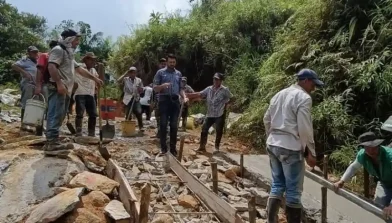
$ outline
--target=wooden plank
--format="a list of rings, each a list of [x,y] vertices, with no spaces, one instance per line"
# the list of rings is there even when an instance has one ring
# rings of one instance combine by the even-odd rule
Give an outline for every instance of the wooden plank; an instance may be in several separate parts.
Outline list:
[[[138,202],[134,192],[133,191],[123,173],[120,168],[115,162],[114,160],[110,159],[109,159],[107,163],[106,170],[107,176],[112,179],[116,181],[120,184],[118,192],[119,193],[119,197],[124,206],[127,211],[131,216],[131,223],[138,223],[139,221],[140,209],[140,202]]]
[[[140,213],[139,218],[140,222],[138,223],[148,223],[148,218],[150,201],[151,187],[152,186],[148,183],[145,183],[141,190],[141,197],[140,202],[141,200],[140,209]]]
[[[170,154],[167,154],[170,165],[170,167],[175,174],[183,181],[188,182],[187,186],[213,211],[214,211],[221,221],[229,223],[244,223],[237,213],[236,209],[228,203],[222,199],[216,194],[209,189],[201,182],[194,176],[190,173],[179,163],[175,157]]]

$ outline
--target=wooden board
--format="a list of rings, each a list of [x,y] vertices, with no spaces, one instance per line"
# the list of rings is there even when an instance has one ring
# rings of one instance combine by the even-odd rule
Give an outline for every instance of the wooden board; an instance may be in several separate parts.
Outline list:
[[[213,211],[214,211],[221,221],[229,223],[244,223],[244,222],[237,213],[236,209],[228,203],[222,199],[216,194],[209,189],[201,182],[194,176],[190,173],[179,163],[175,157],[168,153],[168,159],[172,170],[182,181],[187,182],[187,186]]]
[[[131,222],[134,223],[138,223],[139,221],[140,209],[140,202],[138,202],[136,197],[133,191],[123,173],[118,165],[111,159],[109,159],[106,168],[106,172],[109,178],[110,178],[116,181],[120,184],[118,192],[119,194],[120,199],[128,213],[131,215]]]

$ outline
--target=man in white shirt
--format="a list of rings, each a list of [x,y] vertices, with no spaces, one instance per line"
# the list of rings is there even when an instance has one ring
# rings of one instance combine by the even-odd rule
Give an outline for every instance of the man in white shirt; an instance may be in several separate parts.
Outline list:
[[[76,75],[75,80],[78,86],[74,94],[74,98],[76,105],[76,117],[75,119],[76,135],[81,137],[82,133],[83,117],[85,110],[89,116],[88,123],[88,136],[94,137],[95,135],[96,119],[97,117],[96,102],[94,97],[96,85],[94,81],[80,75]],[[81,59],[84,64],[80,64],[85,68],[92,74],[97,77],[100,77],[94,67],[96,63],[96,57],[93,52],[89,52]]]
[[[318,78],[315,72],[309,69],[303,69],[297,75],[298,83],[278,92],[271,100],[269,107],[265,114],[264,119],[265,130],[267,135],[267,152],[270,158],[270,163],[272,175],[272,182],[270,194],[267,207],[268,217],[268,223],[275,223],[278,219],[278,213],[282,198],[284,193],[286,193],[286,216],[288,223],[300,223],[301,219],[302,207],[301,200],[305,170],[305,159],[309,166],[314,167],[316,163],[316,157],[311,114],[312,100],[310,95],[316,88],[325,85]]]
[[[123,103],[125,104],[126,108],[126,117],[129,121],[131,118],[131,112],[134,113],[137,119],[140,132],[144,132],[143,126],[142,115],[140,100],[140,94],[142,93],[143,89],[143,84],[141,79],[137,77],[136,78],[137,71],[136,67],[130,67],[128,71],[119,78],[117,82],[123,84],[124,88],[124,92]]]
[[[151,97],[153,92],[152,85],[152,84],[143,88],[143,96],[140,100],[140,102],[142,110],[142,114],[145,113],[146,115],[146,120],[149,121],[150,121],[151,115]]]

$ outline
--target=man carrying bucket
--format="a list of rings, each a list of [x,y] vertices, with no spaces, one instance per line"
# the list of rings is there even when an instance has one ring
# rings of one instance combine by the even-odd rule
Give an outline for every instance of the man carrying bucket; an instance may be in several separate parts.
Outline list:
[[[49,56],[48,72],[50,77],[47,83],[48,91],[48,101],[47,124],[47,134],[46,132],[47,143],[44,149],[48,151],[68,149],[72,147],[60,143],[59,138],[60,127],[65,119],[70,97],[74,84],[74,72],[77,68],[78,74],[93,80],[99,85],[101,85],[102,81],[88,72],[88,71],[80,67],[81,66],[74,61],[74,52],[79,43],[81,35],[71,29],[67,29],[61,33],[62,38],[59,42],[59,44],[50,51]]]
[[[28,131],[29,129],[23,122],[23,118],[25,111],[26,101],[34,96],[34,91],[36,83],[37,64],[38,54],[39,50],[34,46],[30,46],[27,50],[27,57],[22,58],[12,65],[13,69],[21,74],[22,78],[20,83],[21,95],[21,116],[22,122],[21,127],[21,131]],[[39,132],[39,129],[36,130]]]
[[[128,71],[118,79],[117,83],[123,83],[124,87],[124,93],[123,102],[126,106],[126,120],[130,120],[131,118],[131,113],[134,113],[137,119],[140,132],[144,132],[143,126],[142,115],[142,111],[140,101],[140,94],[143,90],[143,84],[141,79],[137,77],[136,76],[137,71],[136,67],[130,67]]]
[[[76,103],[76,117],[75,119],[76,135],[81,137],[82,133],[83,117],[85,110],[89,116],[88,121],[88,136],[94,137],[95,135],[96,118],[97,118],[96,102],[94,97],[96,85],[94,81],[80,75],[76,75],[76,83],[79,85],[74,94],[74,99]],[[100,77],[94,67],[96,63],[96,57],[93,52],[88,52],[82,59],[86,69],[92,74],[97,77]]]

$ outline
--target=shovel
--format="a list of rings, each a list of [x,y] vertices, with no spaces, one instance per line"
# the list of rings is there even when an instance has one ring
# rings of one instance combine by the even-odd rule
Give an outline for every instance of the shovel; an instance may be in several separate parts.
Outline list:
[[[99,110],[98,108],[99,116],[99,137],[100,137],[98,149],[100,154],[105,160],[109,160],[111,157],[110,153],[109,152],[105,146],[103,146],[103,142],[102,144],[103,138],[102,121],[100,105],[100,99],[98,98],[98,104]]]
[[[114,138],[115,134],[115,127],[114,125],[110,125],[108,119],[106,119],[106,125],[102,127],[102,130],[103,138],[110,138],[110,139]],[[104,91],[105,107],[105,111],[106,113],[108,112],[107,108],[108,110],[106,95],[106,88],[104,85]]]
[[[178,120],[178,128],[182,127],[180,125],[180,121],[182,116],[183,108],[185,103],[183,102],[181,102],[180,110]]]
[[[66,125],[68,129],[72,135],[76,134],[76,131],[73,125],[72,124],[71,122],[70,124],[69,113],[67,113],[67,121]]]

